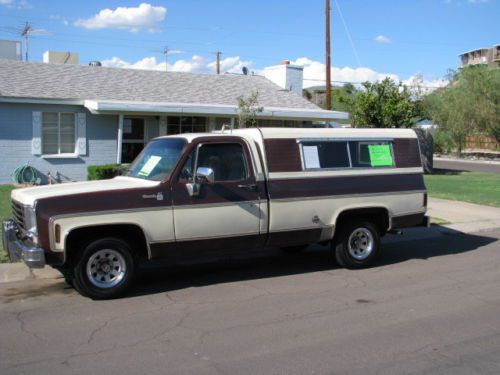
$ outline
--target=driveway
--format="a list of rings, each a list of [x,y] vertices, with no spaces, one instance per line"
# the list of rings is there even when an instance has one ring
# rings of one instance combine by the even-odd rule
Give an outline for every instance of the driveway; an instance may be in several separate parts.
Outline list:
[[[91,301],[80,296],[60,279],[51,278],[0,283],[0,374],[9,374],[236,374],[408,374],[413,373],[448,374],[500,374],[500,229],[473,235],[445,233],[431,239],[400,242],[390,238],[385,245],[381,262],[374,268],[356,271],[335,268],[327,248],[313,248],[302,254],[290,255],[274,252],[258,258],[196,266],[156,270],[143,279],[127,298],[111,301]]]

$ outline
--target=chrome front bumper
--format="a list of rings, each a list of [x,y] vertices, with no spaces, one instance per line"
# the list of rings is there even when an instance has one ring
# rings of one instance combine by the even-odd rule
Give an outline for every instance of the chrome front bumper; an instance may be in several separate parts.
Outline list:
[[[16,223],[12,220],[4,220],[2,226],[3,232],[2,239],[4,248],[7,252],[11,261],[14,262],[21,260],[23,260],[26,265],[31,268],[43,268],[45,265],[45,260],[44,249],[28,243],[28,241],[20,240],[20,231]]]

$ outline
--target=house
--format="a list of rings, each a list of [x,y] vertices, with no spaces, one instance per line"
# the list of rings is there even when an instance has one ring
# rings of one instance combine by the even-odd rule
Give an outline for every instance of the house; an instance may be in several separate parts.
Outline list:
[[[19,166],[28,163],[38,171],[42,184],[46,182],[48,173],[60,181],[73,180],[86,180],[87,166],[114,163],[130,163],[150,139],[157,136],[191,132],[203,132],[218,129],[225,124],[237,127],[237,96],[247,96],[254,91],[259,92],[259,104],[264,110],[258,114],[258,126],[281,126],[300,127],[312,121],[328,121],[348,118],[347,113],[323,110],[290,90],[279,86],[263,76],[226,74],[218,75],[108,68],[103,67],[25,62],[4,59],[0,61],[0,183],[11,183],[11,173]],[[297,82],[297,70],[284,64],[272,71],[272,79],[278,82],[279,74],[294,74],[293,82]],[[289,84],[290,80],[283,77],[279,81]],[[301,92],[302,88],[293,87],[295,92]]]
[[[480,65],[486,65],[491,68],[500,68],[500,45],[496,45],[491,48],[482,48],[466,52],[459,55],[462,68],[467,66]]]

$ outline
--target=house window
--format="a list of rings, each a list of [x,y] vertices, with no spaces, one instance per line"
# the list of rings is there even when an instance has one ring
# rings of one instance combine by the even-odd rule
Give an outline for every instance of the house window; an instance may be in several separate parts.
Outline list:
[[[75,153],[75,138],[76,134],[75,127],[75,113],[45,112],[42,115],[42,154],[46,155],[67,154]]]
[[[185,133],[197,133],[206,131],[206,126],[208,122],[206,117],[194,116],[182,116],[184,117],[176,116],[169,116],[167,119],[167,128],[168,126],[167,134],[169,135]]]
[[[145,144],[145,122],[143,118],[124,118],[123,123],[122,159],[121,160],[122,163],[131,163],[142,150]]]

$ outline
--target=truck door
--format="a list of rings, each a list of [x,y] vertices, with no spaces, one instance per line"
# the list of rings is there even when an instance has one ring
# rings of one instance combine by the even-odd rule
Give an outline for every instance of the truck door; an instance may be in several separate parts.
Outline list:
[[[257,245],[260,238],[260,225],[261,216],[259,194],[254,170],[248,148],[244,141],[233,138],[231,141],[211,140],[200,143],[193,148],[177,179],[172,185],[176,249],[181,253],[223,252],[243,248],[251,248]],[[214,173],[214,183],[200,182],[198,194],[190,196],[186,184],[198,181],[193,177],[195,170],[201,167],[210,168]]]

